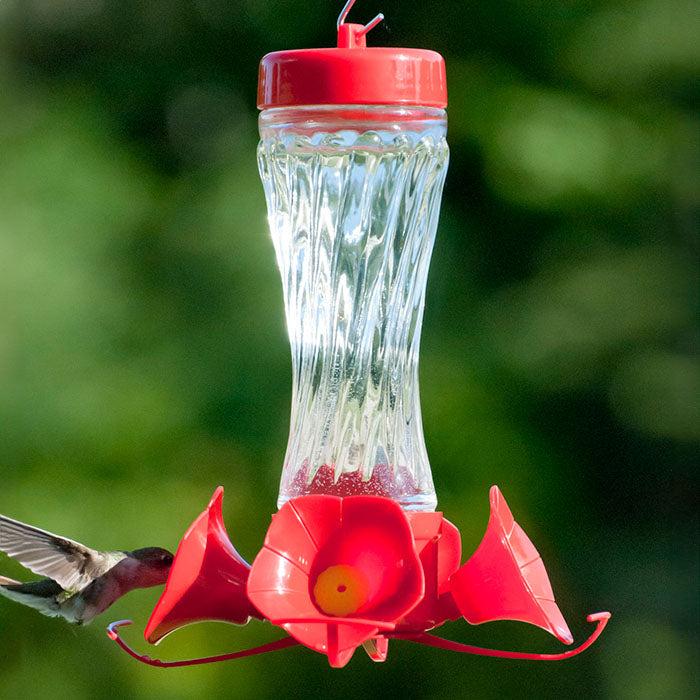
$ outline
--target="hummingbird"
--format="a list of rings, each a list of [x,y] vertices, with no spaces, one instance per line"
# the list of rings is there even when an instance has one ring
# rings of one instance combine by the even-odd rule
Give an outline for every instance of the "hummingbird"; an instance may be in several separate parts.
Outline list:
[[[78,625],[88,624],[93,618],[103,612],[119,598],[133,589],[165,584],[174,556],[167,550],[157,547],[148,547],[131,551],[97,551],[72,540],[0,515],[0,550],[37,574],[48,577],[43,580],[24,583],[0,575],[0,595],[33,608],[46,616],[59,617]]]

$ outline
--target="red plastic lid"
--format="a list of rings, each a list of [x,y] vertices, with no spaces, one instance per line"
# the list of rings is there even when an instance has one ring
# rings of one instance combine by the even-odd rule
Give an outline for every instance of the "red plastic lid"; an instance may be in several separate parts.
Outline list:
[[[447,104],[445,67],[443,57],[435,51],[397,48],[366,47],[366,33],[383,19],[381,13],[366,25],[346,24],[344,20],[355,0],[348,0],[338,20],[338,48],[293,50],[270,53],[263,57],[260,65],[257,102],[260,109],[279,107],[334,104],[411,105],[445,108]]]

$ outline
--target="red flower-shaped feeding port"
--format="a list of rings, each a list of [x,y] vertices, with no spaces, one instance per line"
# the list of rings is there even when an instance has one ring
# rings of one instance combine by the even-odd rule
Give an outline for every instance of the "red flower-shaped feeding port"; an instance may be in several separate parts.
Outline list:
[[[108,635],[139,660],[158,666],[177,666],[236,658],[278,649],[300,643],[327,656],[331,666],[344,667],[361,644],[375,662],[386,659],[389,639],[402,639],[463,652],[501,657],[550,660],[567,658],[582,652],[600,635],[610,615],[602,612],[588,617],[599,625],[586,642],[576,649],[558,654],[536,654],[487,650],[452,642],[426,633],[447,620],[462,617],[474,625],[493,620],[518,620],[540,626],[568,645],[573,639],[553,596],[551,585],[539,554],[512,515],[500,491],[494,486],[490,492],[491,515],[485,536],[473,556],[460,568],[461,540],[458,529],[438,513],[404,512],[396,502],[386,497],[310,495],[289,500],[273,517],[262,548],[250,568],[228,540],[221,515],[222,488],[217,490],[207,508],[186,532],[176,555],[165,590],[152,615],[145,632],[148,641],[157,643],[168,633],[195,621],[220,620],[244,625],[251,617],[264,618],[287,631],[290,636],[257,648],[216,657],[164,663],[135,653],[121,640],[115,628],[125,622],[112,623]]]
[[[405,515],[397,503],[389,499],[370,496],[339,497],[331,496],[307,496],[288,501],[274,517],[261,551],[255,559],[248,581],[248,596],[261,613],[272,622],[281,626],[304,645],[327,655],[332,666],[344,666],[357,647],[381,632],[393,631],[398,621],[418,605],[424,595],[424,577],[421,563],[415,551],[413,536]]]

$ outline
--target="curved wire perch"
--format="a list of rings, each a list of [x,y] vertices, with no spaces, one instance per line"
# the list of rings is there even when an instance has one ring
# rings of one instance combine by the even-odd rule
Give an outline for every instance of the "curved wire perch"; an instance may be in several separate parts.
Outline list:
[[[386,637],[401,639],[444,649],[477,655],[503,658],[527,660],[560,660],[576,656],[592,645],[601,634],[611,616],[610,612],[599,612],[588,616],[586,621],[598,623],[597,627],[587,640],[575,649],[557,654],[547,654],[512,652],[486,649],[463,644],[444,639],[424,632],[415,634],[385,633]]]
[[[383,637],[401,639],[453,651],[491,657],[526,660],[560,660],[576,656],[592,645],[601,634],[611,616],[609,612],[593,613],[586,618],[590,622],[598,622],[597,627],[586,641],[575,649],[557,654],[546,654],[515,652],[492,650],[463,644],[444,639],[424,632],[414,634],[385,632]],[[108,637],[116,642],[120,647],[135,659],[148,665],[164,668],[180,667],[226,661],[270,652],[298,645],[298,641],[291,637],[287,637],[264,645],[233,653],[187,660],[167,662],[139,654],[129,647],[120,637],[116,628],[132,624],[131,619],[112,622],[107,628]]]
[[[300,644],[294,638],[288,637],[260,646],[245,650],[216,656],[169,662],[153,659],[147,655],[141,655],[128,646],[121,638],[115,628],[132,624],[132,620],[122,620],[113,622],[107,626],[107,635],[132,657],[145,664],[163,668],[179,667],[211,663],[236,659],[271,652]]]

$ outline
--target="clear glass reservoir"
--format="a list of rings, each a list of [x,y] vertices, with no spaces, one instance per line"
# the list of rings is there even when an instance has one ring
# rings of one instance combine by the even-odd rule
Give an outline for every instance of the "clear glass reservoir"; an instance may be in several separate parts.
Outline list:
[[[270,228],[282,279],[287,326],[293,361],[293,392],[289,436],[278,501],[279,508],[290,498],[315,493],[342,495],[369,494],[394,498],[407,510],[435,510],[436,498],[423,435],[418,383],[419,346],[427,275],[438,219],[441,195],[448,162],[445,111],[431,106],[325,106],[272,108],[261,111],[258,162],[266,196]]]

